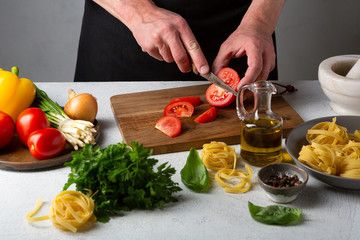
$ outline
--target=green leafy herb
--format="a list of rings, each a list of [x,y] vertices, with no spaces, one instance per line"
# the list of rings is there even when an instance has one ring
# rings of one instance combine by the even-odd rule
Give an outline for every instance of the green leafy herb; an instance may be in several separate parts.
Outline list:
[[[292,208],[279,205],[273,205],[265,207],[262,207],[254,205],[249,201],[248,204],[249,210],[253,219],[260,222],[267,224],[281,225],[294,224],[298,223],[300,219],[302,212],[303,211],[296,208]]]
[[[64,164],[72,169],[68,179],[63,189],[68,189],[72,184],[76,184],[76,190],[86,193],[88,188],[94,193],[93,197],[95,204],[95,209],[94,213],[98,221],[103,222],[109,221],[111,215],[115,215],[125,210],[130,210],[135,208],[146,209],[152,209],[156,207],[162,208],[165,203],[178,201],[171,194],[182,190],[179,186],[171,180],[171,176],[175,173],[175,169],[165,163],[157,167],[157,171],[154,171],[154,167],[159,161],[150,157],[152,153],[152,149],[147,149],[135,142],[131,142],[131,146],[119,143],[102,149],[98,146],[94,147],[88,144],[84,147],[82,151],[72,152],[73,160]]]
[[[195,148],[191,148],[190,151],[187,161],[184,167],[181,171],[181,179],[185,186],[186,186],[194,191],[199,192],[205,192],[209,190],[210,184],[210,180],[208,171],[206,167],[202,161],[198,153]]]

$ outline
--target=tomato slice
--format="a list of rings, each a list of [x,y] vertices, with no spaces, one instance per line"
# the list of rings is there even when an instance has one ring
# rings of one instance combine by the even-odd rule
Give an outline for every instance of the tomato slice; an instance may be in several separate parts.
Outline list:
[[[155,126],[155,128],[159,130],[170,137],[172,137],[172,138],[179,135],[181,132],[181,124],[180,120],[176,117],[172,116],[164,116],[158,120]]]
[[[215,120],[217,116],[217,112],[215,107],[212,107],[206,111],[196,118],[194,121],[200,123],[204,123],[209,122]]]
[[[189,117],[193,115],[194,111],[194,107],[191,103],[187,102],[174,102],[176,103],[171,103],[166,106],[164,110],[164,116],[187,117]]]
[[[235,98],[235,96],[234,95],[219,87],[214,84],[212,84],[207,90],[205,96],[206,94],[206,99],[210,105],[218,107],[224,107],[229,105],[234,102]]]
[[[222,80],[228,85],[235,90],[236,90],[237,86],[240,81],[240,78],[238,74],[234,69],[227,67],[222,69],[217,73],[217,77],[218,77]]]
[[[236,97],[231,93],[219,87],[218,87],[214,84],[213,84],[207,89],[206,94],[206,101],[213,106],[220,107],[224,107],[229,105],[235,101]],[[236,71],[231,68],[227,67],[222,69],[218,72],[217,76],[221,79],[228,85],[235,90],[240,81],[240,78]]]
[[[192,104],[193,106],[197,106],[200,105],[200,97],[193,96],[191,97],[186,97],[178,98],[170,100],[170,103],[181,102],[188,102]]]

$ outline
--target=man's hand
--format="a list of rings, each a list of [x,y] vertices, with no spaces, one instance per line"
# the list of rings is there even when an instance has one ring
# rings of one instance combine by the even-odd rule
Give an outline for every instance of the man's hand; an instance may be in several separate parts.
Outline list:
[[[232,58],[240,58],[246,54],[248,67],[247,71],[241,81],[241,85],[248,84],[258,80],[267,80],[268,75],[275,66],[275,53],[271,35],[264,35],[253,30],[245,31],[239,28],[229,36],[229,37],[221,46],[217,56],[213,64],[213,70],[216,74],[221,69],[227,66]]]
[[[117,1],[111,0],[93,0],[110,13],[121,21],[129,28],[140,47],[151,56],[161,61],[165,61],[169,63],[175,62],[182,73],[191,71],[191,63],[189,58],[190,56],[200,74],[205,74],[209,72],[209,66],[205,57],[195,37],[185,19],[176,13],[158,7],[150,0],[121,0]]]
[[[218,54],[213,63],[212,68],[215,74],[222,68],[226,67],[232,58],[239,58],[245,55],[247,56],[248,69],[239,84],[238,90],[242,85],[251,83],[258,80],[267,80],[268,75],[275,66],[275,52],[272,39],[272,35],[285,0],[275,0],[271,1],[265,0],[253,0],[249,8],[239,26],[227,39],[220,47]]]
[[[131,25],[130,29],[138,43],[142,48],[142,50],[158,60],[170,63],[175,61],[181,72],[189,72],[191,69],[191,65],[189,57],[190,56],[198,70],[202,74],[206,74],[209,70],[209,66],[199,45],[195,37],[187,23],[186,20],[177,14],[161,8],[156,8],[152,13],[140,22]]]

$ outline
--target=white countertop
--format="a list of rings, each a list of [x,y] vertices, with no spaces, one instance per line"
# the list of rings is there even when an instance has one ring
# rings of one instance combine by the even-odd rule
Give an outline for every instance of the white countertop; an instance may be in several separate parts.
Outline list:
[[[256,205],[266,206],[275,204],[266,198],[256,179],[258,168],[253,167],[254,171],[251,190],[243,194],[227,194],[215,181],[210,192],[203,194],[195,193],[189,190],[182,184],[179,173],[185,163],[189,152],[180,152],[153,156],[163,162],[168,161],[177,171],[173,178],[183,190],[175,195],[180,200],[176,203],[167,204],[162,210],[157,209],[152,211],[136,210],[125,212],[120,216],[114,217],[106,224],[96,223],[94,227],[84,232],[75,233],[62,231],[55,228],[49,220],[40,222],[28,223],[25,218],[26,214],[33,209],[38,198],[42,197],[45,202],[38,216],[42,216],[47,214],[52,199],[61,191],[70,171],[64,167],[49,170],[16,172],[12,171],[0,170],[0,214],[0,239],[136,239],[227,239],[356,239],[360,239],[360,192],[335,189],[322,183],[311,177],[304,192],[293,202],[287,206],[303,209],[303,220],[300,224],[293,226],[272,226],[259,223],[252,219],[249,212],[247,204],[249,200]],[[77,93],[86,92],[93,94],[98,100],[99,110],[97,119],[101,127],[100,145],[104,147],[110,144],[121,142],[122,138],[115,121],[110,105],[110,99],[112,95],[201,84],[206,82],[136,82],[68,83],[40,83],[36,85],[47,92],[50,97],[61,105],[66,104],[68,88],[73,88]],[[329,101],[323,93],[318,81],[300,81],[292,82],[280,81],[280,83],[294,85],[299,91],[282,95],[285,99],[299,114],[305,121],[315,118],[336,115],[329,107]],[[235,151],[239,154],[240,148],[238,144]]]

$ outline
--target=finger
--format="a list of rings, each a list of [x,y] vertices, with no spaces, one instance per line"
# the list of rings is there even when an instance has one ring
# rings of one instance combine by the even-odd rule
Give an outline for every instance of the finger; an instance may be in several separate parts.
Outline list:
[[[244,84],[248,84],[253,82],[256,80],[260,73],[263,67],[263,63],[262,56],[257,50],[250,48],[249,49],[246,53],[247,57],[248,70],[247,68],[247,70],[242,81]]]
[[[152,41],[148,40],[144,42],[140,45],[142,50],[142,51],[147,53],[152,57],[160,61],[164,61],[164,59],[160,53],[159,51],[159,47],[157,46],[161,46],[163,45],[161,39],[157,37],[156,39],[155,37],[155,41]]]
[[[256,81],[263,80],[267,80],[269,73],[274,69],[275,65],[275,55],[274,53],[265,51],[263,55],[263,66],[262,70],[256,80]]]
[[[219,51],[213,63],[212,68],[213,72],[216,74],[223,68],[227,67],[229,63],[233,56],[233,53],[222,46]],[[244,49],[240,49],[239,51],[239,55],[236,57],[241,57],[245,55],[245,53]]]
[[[255,81],[266,80],[267,80],[269,72],[270,72],[270,68],[269,63],[268,63],[264,61],[262,70]]]
[[[226,54],[219,51],[219,52],[214,61],[212,67],[213,72],[216,74],[223,68],[228,66],[229,63],[232,57],[232,55],[233,54],[229,53]]]
[[[191,69],[191,65],[188,56],[187,52],[183,44],[183,43],[179,37],[174,37],[176,38],[171,39],[168,41],[169,45],[169,48],[171,52],[171,54],[174,60],[181,72],[189,72]]]
[[[199,73],[203,75],[209,73],[210,69],[209,65],[200,47],[200,46],[196,40],[197,39],[192,39],[194,40],[190,40],[185,43],[185,47],[187,50],[191,58],[194,63],[196,68],[199,72]]]
[[[152,50],[147,52],[150,56],[160,61],[164,61],[164,59],[160,53],[159,52],[157,48],[156,50]]]
[[[168,45],[164,44],[159,48],[159,53],[162,57],[164,60],[165,61],[168,63],[174,62],[174,58],[173,57],[170,49]]]
[[[164,58],[162,56],[159,52],[159,51],[158,47],[154,46],[150,47],[152,48],[147,47],[146,49],[146,47],[142,47],[142,51],[147,53],[152,57],[160,61],[164,61]]]
[[[195,37],[190,29],[191,28],[186,28],[182,31],[180,36],[184,46],[187,52],[191,58],[195,66],[199,73],[203,75],[208,73],[210,70],[209,65],[202,51],[200,46]]]

